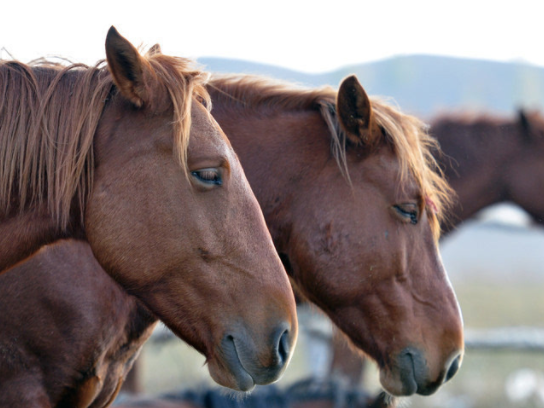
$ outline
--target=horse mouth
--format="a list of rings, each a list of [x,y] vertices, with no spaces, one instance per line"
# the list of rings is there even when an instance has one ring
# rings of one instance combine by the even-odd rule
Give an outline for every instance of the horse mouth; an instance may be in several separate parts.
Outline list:
[[[399,372],[400,370],[400,379],[403,385],[403,396],[409,396],[419,392],[418,385],[416,373],[416,368],[414,362],[414,358],[410,351],[399,357],[399,360],[404,360],[404,364],[400,364]]]
[[[416,394],[418,390],[418,386],[414,378],[407,373],[400,374],[391,372],[386,369],[380,369],[380,381],[381,385],[386,393],[394,397],[405,397],[410,396]]]
[[[462,356],[458,354],[447,361],[444,368],[437,374],[433,376],[430,374],[428,365],[424,354],[416,348],[411,347],[407,347],[399,353],[395,359],[393,367],[389,369],[380,368],[380,382],[386,391],[395,396],[409,396],[416,394],[427,396],[432,394],[438,390],[441,386],[455,375],[459,368]]]
[[[228,369],[234,378],[237,388],[241,391],[250,391],[256,386],[256,382],[243,365],[237,350],[234,337],[228,334],[222,341],[222,351],[225,358],[225,362]]]
[[[379,369],[380,375],[380,382],[385,391],[389,394],[395,397],[404,397],[411,396],[418,393],[418,384],[416,372],[416,363],[414,360],[413,352],[408,348],[399,353],[394,360],[394,363],[389,366],[384,366],[380,365]]]

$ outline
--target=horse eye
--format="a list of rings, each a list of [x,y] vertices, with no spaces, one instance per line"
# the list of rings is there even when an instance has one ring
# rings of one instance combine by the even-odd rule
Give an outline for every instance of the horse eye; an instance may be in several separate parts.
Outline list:
[[[393,206],[397,213],[403,218],[410,221],[410,223],[414,225],[418,223],[418,216],[419,214],[417,205],[410,203],[402,204]]]
[[[219,170],[215,168],[207,168],[205,169],[196,170],[191,172],[191,175],[195,178],[200,182],[209,185],[222,185],[222,178]]]

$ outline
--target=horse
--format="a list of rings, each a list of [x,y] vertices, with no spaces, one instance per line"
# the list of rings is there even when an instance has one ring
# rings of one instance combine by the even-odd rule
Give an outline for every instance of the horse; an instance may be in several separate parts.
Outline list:
[[[165,55],[155,49],[144,56],[112,26],[106,37],[106,64],[91,67],[75,64],[66,67],[50,63],[30,65],[15,61],[2,61],[0,67],[0,269],[5,274],[40,248],[61,239],[72,238],[87,242],[100,266],[130,294],[135,296],[177,335],[207,357],[208,368],[213,379],[225,387],[246,391],[258,384],[267,384],[279,378],[290,358],[297,336],[295,301],[286,273],[274,248],[262,214],[233,149],[209,111],[209,96],[205,88],[208,75],[194,68],[189,60]],[[25,307],[19,301],[12,307]]]
[[[442,151],[437,158],[450,184],[454,189],[458,197],[451,211],[450,222],[444,223],[443,230],[447,233],[451,232],[457,225],[470,218],[483,208],[502,202],[512,202],[526,211],[537,225],[544,226],[544,202],[539,197],[538,192],[544,190],[544,119],[537,113],[527,113],[520,111],[515,119],[485,115],[474,117],[450,116],[438,117],[431,124],[431,132],[440,144]]]
[[[264,215],[276,247],[296,291],[325,312],[355,348],[378,363],[381,386],[393,396],[429,395],[454,376],[461,363],[463,351],[463,334],[461,313],[454,293],[442,264],[437,247],[441,220],[451,199],[451,192],[432,154],[438,148],[419,119],[405,114],[376,98],[369,98],[355,75],[343,80],[337,92],[329,88],[301,89],[264,78],[239,75],[213,77],[208,86],[213,104],[212,114],[228,136],[241,161]]]

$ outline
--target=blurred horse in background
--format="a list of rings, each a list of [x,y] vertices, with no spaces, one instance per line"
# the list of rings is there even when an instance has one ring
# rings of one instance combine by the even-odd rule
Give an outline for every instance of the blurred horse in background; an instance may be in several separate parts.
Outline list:
[[[527,212],[537,224],[544,225],[544,202],[539,195],[544,189],[544,119],[537,113],[527,114],[521,110],[514,120],[500,117],[484,116],[468,118],[460,117],[442,117],[433,121],[430,132],[438,140],[443,152],[436,155],[450,184],[454,189],[458,197],[452,208],[449,222],[443,224],[443,231],[449,232],[460,223],[472,217],[483,208],[502,202],[510,202],[517,205]]]

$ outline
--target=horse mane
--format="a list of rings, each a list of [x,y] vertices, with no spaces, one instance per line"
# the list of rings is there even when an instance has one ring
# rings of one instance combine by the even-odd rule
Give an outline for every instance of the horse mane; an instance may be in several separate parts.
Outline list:
[[[100,60],[93,68],[80,63],[67,65],[40,60],[27,64],[17,61],[0,61],[0,214],[8,215],[17,207],[21,212],[33,207],[45,204],[49,212],[61,230],[67,230],[74,199],[78,204],[83,218],[86,201],[93,187],[94,165],[93,139],[103,111],[109,100],[116,97],[117,91],[105,62]],[[191,115],[192,95],[209,105],[209,97],[204,86],[208,76],[193,68],[191,60],[149,53],[142,57],[154,78],[167,91],[173,106],[174,116],[173,122],[175,143],[178,158],[185,170]]]
[[[439,123],[450,123],[464,125],[482,125],[499,126],[511,123],[517,119],[512,116],[501,116],[488,112],[462,111],[464,112],[445,113],[441,113],[435,116],[432,121],[432,125]]]
[[[332,87],[326,86],[313,89],[304,87],[288,82],[262,76],[241,74],[213,74],[208,84],[209,91],[213,93],[213,99],[220,101],[224,104],[236,105],[245,109],[254,109],[253,113],[258,114],[261,107],[265,106],[271,109],[286,110],[297,110],[318,109],[324,103],[335,103],[336,92]]]
[[[315,110],[321,114],[329,129],[331,137],[331,151],[341,171],[349,182],[346,153],[350,146],[346,136],[341,129],[336,116],[336,90],[328,86],[313,89],[309,89],[286,82],[259,76],[230,74],[213,76],[208,84],[208,89],[212,94],[212,99],[223,104],[249,109],[258,114],[258,108],[266,107],[271,110]],[[428,211],[431,227],[436,240],[440,234],[440,222],[444,220],[446,211],[453,201],[453,190],[449,186],[433,154],[441,152],[438,143],[428,133],[428,126],[414,116],[407,115],[379,98],[371,97],[371,104],[377,121],[387,135],[387,139],[393,148],[399,160],[401,168],[401,181],[405,180],[411,173],[420,187],[423,203],[427,197],[434,204],[436,211]]]

